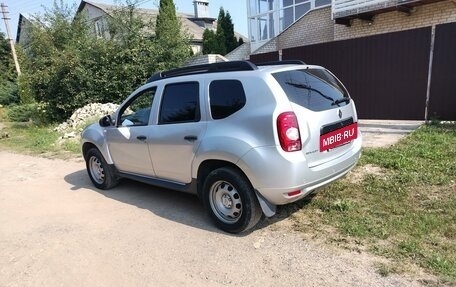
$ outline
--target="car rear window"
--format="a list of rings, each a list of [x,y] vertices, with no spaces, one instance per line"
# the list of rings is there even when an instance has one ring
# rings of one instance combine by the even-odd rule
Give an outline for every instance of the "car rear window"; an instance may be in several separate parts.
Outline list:
[[[349,97],[348,93],[341,83],[334,76],[324,69],[304,69],[300,70],[294,70],[275,73],[273,75],[287,95],[290,101],[300,105],[313,111],[321,111],[343,106],[349,104]]]

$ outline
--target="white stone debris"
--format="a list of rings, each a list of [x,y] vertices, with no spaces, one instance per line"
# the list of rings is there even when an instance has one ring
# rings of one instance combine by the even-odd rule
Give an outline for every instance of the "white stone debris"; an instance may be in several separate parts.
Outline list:
[[[86,125],[90,123],[90,121],[96,121],[103,116],[108,115],[114,113],[117,109],[119,105],[111,103],[102,104],[100,103],[92,103],[76,110],[68,120],[64,122],[57,126],[54,130],[55,131],[62,135],[59,139],[68,139],[77,138],[84,127]]]

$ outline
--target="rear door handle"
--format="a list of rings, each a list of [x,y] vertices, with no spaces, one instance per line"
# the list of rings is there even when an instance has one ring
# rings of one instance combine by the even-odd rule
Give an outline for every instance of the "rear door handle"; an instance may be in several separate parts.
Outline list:
[[[189,136],[185,136],[184,139],[188,141],[192,142],[197,140],[197,136],[191,135],[187,135]]]
[[[140,135],[141,136],[137,136],[137,139],[141,141],[144,141],[148,138],[146,136]]]

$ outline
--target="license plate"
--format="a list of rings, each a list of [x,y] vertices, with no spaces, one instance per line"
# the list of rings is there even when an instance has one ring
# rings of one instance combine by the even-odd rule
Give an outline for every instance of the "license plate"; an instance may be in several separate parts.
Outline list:
[[[320,152],[328,150],[347,143],[357,138],[358,130],[357,123],[354,123],[344,127],[328,133],[320,136]]]

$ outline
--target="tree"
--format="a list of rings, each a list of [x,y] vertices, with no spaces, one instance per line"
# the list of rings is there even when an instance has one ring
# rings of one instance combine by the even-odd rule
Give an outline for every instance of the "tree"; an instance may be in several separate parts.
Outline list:
[[[12,59],[10,46],[3,33],[0,33],[0,80],[14,81],[14,74],[12,73],[13,63]]]
[[[17,91],[16,78],[16,74],[14,68],[10,46],[3,33],[0,33],[0,105],[7,105],[19,102]]]
[[[226,14],[222,6],[219,11],[217,22],[217,28],[215,33],[207,29],[203,35],[203,54],[218,54],[225,55],[235,49],[239,45],[237,40],[234,34],[234,27],[231,16],[227,10]]]
[[[221,26],[222,26],[225,38],[224,40],[227,53],[231,52],[233,50],[238,46],[237,44],[237,40],[234,34],[234,27],[230,13],[227,11],[224,18],[222,18]]]
[[[60,121],[66,119],[78,108],[93,102],[111,102],[118,103],[157,71],[180,65],[190,54],[189,40],[180,33],[176,34],[175,26],[168,24],[167,17],[162,18],[157,34],[154,33],[155,23],[148,21],[138,12],[134,4],[128,3],[111,12],[111,17],[107,22],[110,38],[96,38],[85,15],[76,13],[76,6],[66,6],[62,0],[59,3],[55,2],[53,7],[42,16],[36,16],[36,23],[47,23],[41,26],[37,25],[32,27],[27,50],[21,59],[24,71],[20,83],[21,98],[31,98],[45,108],[48,121]]]
[[[211,30],[206,28],[203,34],[203,46],[202,53],[205,54],[211,54],[216,52],[219,48],[219,42],[217,41],[216,34]]]
[[[159,10],[159,14],[157,17],[155,31],[159,57],[160,61],[159,66],[161,70],[165,70],[171,68],[181,65],[192,53],[190,45],[190,38],[188,34],[183,31],[181,22],[176,15],[176,9],[173,0],[160,0]]]

